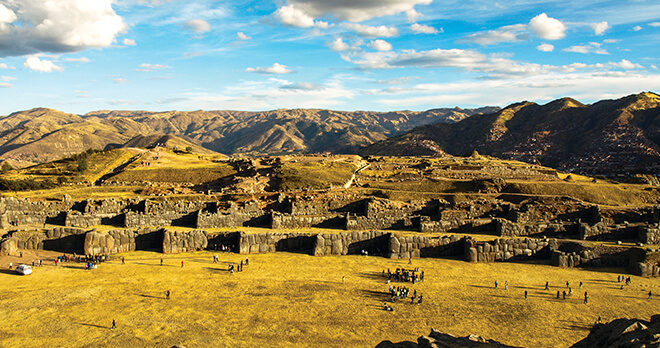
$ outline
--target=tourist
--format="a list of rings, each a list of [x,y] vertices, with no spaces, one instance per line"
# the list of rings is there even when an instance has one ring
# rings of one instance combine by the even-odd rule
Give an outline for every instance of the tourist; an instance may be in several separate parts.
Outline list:
[[[122,264],[125,264],[125,259],[126,258],[122,257]]]
[[[498,282],[496,279],[495,284],[495,289],[499,288],[498,287]]]
[[[182,259],[181,264],[182,269],[184,266],[184,262]]]
[[[579,286],[580,289],[582,289],[583,283],[584,282],[580,281]]]
[[[423,294],[420,294],[419,298],[417,303],[420,304],[422,303],[423,299]]]
[[[584,297],[584,304],[588,304],[588,294],[585,290]]]
[[[346,283],[345,282],[345,276],[342,276],[342,284]]]
[[[160,262],[160,266],[163,266],[163,260],[161,257]]]
[[[566,299],[566,291],[563,291],[562,294],[563,301],[564,300]]]
[[[508,281],[505,281],[505,290],[508,290],[508,285],[509,285]]]
[[[569,288],[570,287],[569,282],[568,280],[566,283],[566,287]]]
[[[652,299],[652,292],[651,289],[648,293],[648,299]]]
[[[9,269],[12,269],[13,265],[13,262],[10,262],[9,267]],[[56,260],[56,264],[57,266],[57,262]]]
[[[526,289],[524,292],[524,298],[527,299],[528,297],[528,292]]]
[[[557,292],[557,297],[555,298],[560,299],[560,296],[561,294],[559,290]]]
[[[249,260],[246,256],[245,265],[249,265]]]
[[[168,299],[169,301],[170,297],[170,290],[167,290],[166,293],[166,299]]]
[[[112,323],[112,325],[110,329],[113,330],[117,328],[115,320],[113,318]]]
[[[546,281],[545,288],[545,290],[549,290],[549,283],[550,282]]]

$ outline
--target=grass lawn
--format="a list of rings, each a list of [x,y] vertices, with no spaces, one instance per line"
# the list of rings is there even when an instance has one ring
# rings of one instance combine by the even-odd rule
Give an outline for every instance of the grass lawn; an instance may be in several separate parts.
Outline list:
[[[229,275],[226,264],[246,259],[246,255],[220,253],[220,264],[212,264],[212,251],[169,255],[144,251],[114,255],[113,260],[100,265],[99,269],[87,271],[79,263],[65,263],[55,268],[52,261],[53,252],[25,252],[24,261],[40,258],[48,260],[30,276],[18,276],[7,269],[8,262],[19,262],[17,257],[0,257],[0,346],[7,347],[169,347],[177,343],[190,347],[267,347],[278,346],[309,347],[373,347],[383,340],[413,340],[433,328],[455,335],[476,334],[512,345],[530,347],[566,347],[583,338],[599,314],[605,322],[620,317],[648,318],[659,311],[659,299],[647,300],[647,291],[659,292],[658,280],[633,277],[631,285],[622,291],[616,281],[617,273],[560,268],[544,265],[511,263],[471,264],[459,260],[415,259],[410,266],[407,260],[391,260],[379,257],[347,256],[315,257],[303,254],[283,253],[249,255],[250,264],[242,272]],[[414,305],[408,300],[396,301],[394,313],[382,310],[388,286],[380,271],[399,267],[418,267],[425,271],[426,279],[423,283],[406,285],[424,295],[424,304]],[[575,294],[567,300],[556,300],[556,292],[566,290],[566,281],[570,281]],[[585,289],[590,295],[589,305],[582,304]],[[551,291],[542,290],[546,281],[550,281]],[[117,330],[109,330],[113,319],[117,321]],[[165,299],[165,290],[171,290],[171,299]],[[529,299],[522,298],[524,290],[529,291]],[[500,288],[494,289],[494,280],[499,280]],[[126,264],[121,265],[120,256],[126,257]],[[509,281],[509,290],[504,290],[504,282]],[[584,283],[583,289],[577,289],[580,281]],[[159,266],[162,257],[165,265]]]

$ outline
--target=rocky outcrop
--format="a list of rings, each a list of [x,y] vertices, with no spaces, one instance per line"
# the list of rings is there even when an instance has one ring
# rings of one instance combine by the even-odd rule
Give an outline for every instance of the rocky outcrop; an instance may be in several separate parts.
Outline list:
[[[440,347],[465,348],[469,347],[508,348],[516,348],[513,346],[509,346],[493,340],[484,338],[476,335],[471,335],[464,337],[456,337],[452,335],[440,332],[434,329],[431,332],[428,336],[422,336],[417,339],[417,343],[409,341],[394,343],[390,341],[384,341],[378,344],[375,348],[435,348]]]
[[[588,336],[584,339],[571,346],[571,348],[613,347],[639,348],[654,347],[660,346],[660,315],[653,315],[649,321],[638,319],[629,319],[625,318],[617,319],[605,324],[597,323],[593,326]]]

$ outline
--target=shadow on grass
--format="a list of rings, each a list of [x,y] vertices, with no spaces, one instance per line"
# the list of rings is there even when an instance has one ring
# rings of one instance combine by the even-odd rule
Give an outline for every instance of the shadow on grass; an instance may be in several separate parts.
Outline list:
[[[229,270],[225,268],[220,268],[204,267],[203,269],[210,272],[216,272],[229,273]]]
[[[14,269],[2,269],[1,271],[0,269],[0,273],[7,274],[15,275],[18,276],[22,276],[22,275],[17,273]]]
[[[376,299],[382,302],[387,301],[390,297],[389,293],[383,291],[365,290],[361,290],[362,295],[368,298],[372,299]]]
[[[559,323],[563,329],[575,331],[590,331],[593,326],[593,325],[575,321],[567,320],[559,320]]]
[[[138,296],[148,298],[152,298],[161,299],[165,300],[166,298],[162,296],[158,296],[145,294],[135,294]]]
[[[104,326],[95,324],[83,323],[76,323],[76,324],[84,326],[94,327],[104,329],[110,329],[110,326]]]
[[[372,280],[381,280],[385,281],[388,279],[387,276],[383,276],[381,272],[361,272],[357,274],[359,277]]]

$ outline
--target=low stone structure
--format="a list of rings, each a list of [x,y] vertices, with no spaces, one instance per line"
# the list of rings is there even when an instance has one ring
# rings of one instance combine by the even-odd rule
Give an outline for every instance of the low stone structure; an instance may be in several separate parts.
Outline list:
[[[356,231],[354,232],[332,234],[317,234],[315,240],[313,255],[317,256],[332,255],[337,255],[360,254],[363,250],[369,255],[383,255],[388,250],[388,243],[391,234],[383,231],[370,231],[366,232]]]
[[[164,230],[163,234],[162,253],[177,253],[195,251],[207,249],[208,241],[206,232],[201,230],[185,231],[176,231]]]
[[[466,249],[465,256],[467,262],[487,262],[517,260],[535,258],[548,258],[550,250],[555,248],[555,241],[547,239],[539,239],[525,238],[523,239],[513,238],[511,239],[499,239],[489,242],[480,242],[472,240],[467,240],[465,245]]]

